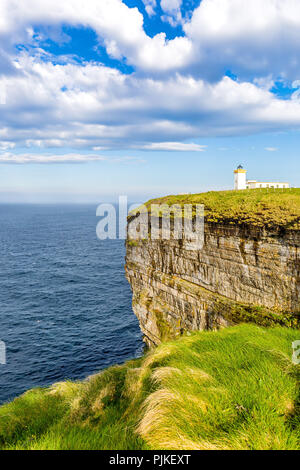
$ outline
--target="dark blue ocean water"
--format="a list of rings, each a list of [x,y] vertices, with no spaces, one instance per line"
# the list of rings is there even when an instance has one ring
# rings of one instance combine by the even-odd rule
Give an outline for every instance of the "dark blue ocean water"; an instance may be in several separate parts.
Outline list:
[[[96,207],[83,205],[64,206],[20,205],[0,205],[0,339],[7,344],[7,365],[0,365],[0,403],[11,399],[32,387],[43,386],[65,379],[81,379],[106,367],[140,355],[143,349],[140,329],[131,308],[131,291],[124,275],[124,263],[125,249],[123,240],[99,241],[96,236]]]

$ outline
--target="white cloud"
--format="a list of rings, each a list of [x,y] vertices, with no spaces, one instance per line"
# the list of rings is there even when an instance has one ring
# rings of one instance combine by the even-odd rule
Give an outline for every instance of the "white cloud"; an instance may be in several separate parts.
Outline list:
[[[271,75],[296,80],[300,78],[300,61],[299,57],[300,37],[300,0],[202,0],[198,8],[194,10],[191,19],[182,19],[185,37],[178,37],[168,41],[164,33],[158,34],[152,38],[147,35],[143,27],[143,14],[136,8],[129,8],[120,0],[90,0],[83,5],[82,0],[21,0],[0,0],[0,43],[7,51],[10,45],[33,40],[35,26],[40,25],[59,27],[66,24],[93,28],[105,45],[109,54],[115,58],[126,58],[127,62],[142,70],[152,74],[160,72],[185,71],[196,76],[214,80],[220,79],[225,70],[229,69],[245,79],[252,79]],[[181,21],[180,6],[181,0],[161,0],[161,5],[167,17],[176,22]],[[7,71],[10,65],[7,56],[1,53],[0,68]],[[157,0],[145,0],[148,13],[153,14]]]
[[[203,0],[198,8],[194,11],[191,22],[187,22],[184,26],[185,33],[192,42],[195,50],[196,61],[206,65],[207,69],[211,69],[211,76],[218,76],[224,71],[224,67],[231,68],[235,73],[246,77],[265,76],[271,72],[275,77],[279,75],[284,77],[291,76],[299,77],[300,63],[298,52],[300,44],[299,30],[300,26],[300,1],[293,0]]]
[[[155,11],[157,4],[156,0],[142,0],[145,6],[146,11],[149,16],[153,16],[155,13]]]
[[[26,146],[30,149],[36,146],[42,154],[48,148],[72,148],[99,151],[124,148],[160,150],[179,150],[202,151],[201,145],[185,143],[208,136],[238,135],[300,128],[300,61],[299,57],[300,37],[300,1],[294,0],[203,0],[194,12],[190,21],[179,17],[181,0],[161,0],[161,6],[165,14],[177,22],[181,18],[186,37],[178,37],[168,41],[163,33],[149,38],[143,27],[143,15],[135,8],[129,8],[120,0],[90,0],[83,5],[82,0],[21,0],[0,0],[0,96],[5,89],[5,102],[0,109],[0,150],[5,151]],[[35,34],[38,25],[55,27],[57,32],[63,24],[92,28],[104,43],[109,54],[116,58],[124,58],[136,67],[136,73],[127,76],[116,70],[93,63],[80,65],[69,57],[61,58],[60,64],[53,64],[51,55],[41,49]],[[290,99],[281,100],[269,92],[277,75],[292,80],[295,91]],[[16,52],[12,47],[19,42],[31,43],[30,53]],[[152,15],[157,4],[156,0],[144,0],[148,13]],[[228,68],[239,76],[237,82],[223,75]],[[28,152],[24,159],[36,158]]]
[[[182,4],[182,0],[161,0],[161,6],[162,10],[168,13],[171,13],[179,10]]]
[[[123,157],[110,159],[104,156],[98,155],[88,154],[90,155],[82,154],[75,154],[73,153],[57,155],[37,154],[15,154],[8,152],[0,153],[0,163],[11,164],[16,164],[37,163],[42,164],[57,163],[83,163],[91,161],[95,161],[100,162],[107,161],[111,163],[145,163],[145,160],[135,157]]]
[[[253,81],[254,84],[258,86],[258,87],[266,90],[270,90],[274,87],[275,83],[274,79],[272,79],[272,77],[269,73],[269,75],[265,77],[255,78]]]
[[[4,150],[13,149],[15,147],[15,143],[12,142],[0,141],[0,150]]]
[[[175,26],[181,23],[182,23],[183,19],[182,17],[181,10],[182,0],[161,0],[161,6],[162,10],[166,13],[162,18],[164,21],[168,21],[172,26]]]
[[[272,147],[268,147],[264,149],[269,152],[274,152],[278,151],[278,148]]]
[[[104,42],[108,53],[116,59],[126,58],[128,62],[144,70],[163,71],[183,66],[192,52],[191,42],[186,37],[177,37],[171,41],[167,41],[164,33],[158,34],[152,38],[147,35],[143,28],[143,16],[137,8],[129,8],[120,0],[90,0],[83,4],[81,0],[42,0],[21,0],[0,0],[0,45],[1,43],[1,36],[6,48],[11,44],[29,41],[32,37],[32,32],[37,25],[56,26],[66,24],[76,26],[80,25],[92,28]],[[147,2],[148,6],[154,8],[154,2]]]
[[[192,143],[170,142],[161,142],[159,143],[152,143],[145,146],[144,147],[145,149],[152,150],[174,151],[187,151],[198,152],[202,152],[205,150],[206,146],[201,145]]]
[[[39,154],[41,155],[33,154],[15,154],[8,152],[4,153],[0,153],[0,163],[12,163],[16,164],[35,163],[80,163],[88,161],[103,161],[107,159],[101,156],[93,155],[76,154],[54,155],[47,155]]]
[[[250,83],[236,82],[227,77],[214,84],[210,84],[202,80],[180,75],[166,79],[152,79],[122,74],[115,70],[95,64],[81,65],[58,65],[38,61],[23,55],[19,60],[19,74],[8,78],[2,77],[6,84],[7,102],[0,115],[0,142],[5,142],[6,149],[10,146],[46,149],[52,147],[57,148],[100,149],[148,148],[158,149],[174,147],[192,150],[191,144],[180,144],[194,139],[215,136],[247,134],[264,131],[283,131],[290,128],[300,128],[300,98],[295,97],[291,100],[280,100],[267,90]]]

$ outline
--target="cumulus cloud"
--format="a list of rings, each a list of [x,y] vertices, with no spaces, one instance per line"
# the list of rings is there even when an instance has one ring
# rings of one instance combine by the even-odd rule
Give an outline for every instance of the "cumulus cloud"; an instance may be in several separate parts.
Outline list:
[[[37,147],[44,149],[51,147],[60,148],[68,147],[77,148],[142,148],[146,146],[158,149],[176,144],[194,139],[207,136],[248,134],[254,132],[281,130],[300,127],[300,99],[281,100],[265,89],[261,89],[255,84],[237,82],[225,76],[219,82],[210,84],[203,80],[180,75],[166,79],[152,79],[130,75],[124,75],[120,72],[97,64],[78,65],[73,64],[63,65],[41,62],[25,55],[18,59],[19,70],[23,72],[13,77],[0,79],[6,83],[6,105],[1,107],[0,122],[0,143],[6,147],[10,145]]]
[[[83,5],[82,0],[43,0],[43,3],[39,0],[0,0],[0,40],[7,45],[31,41],[34,28],[38,25],[61,25],[68,24],[76,27],[79,25],[92,28],[105,44],[108,54],[117,59],[126,58],[127,62],[145,70],[160,71],[173,70],[184,65],[192,52],[191,42],[185,37],[177,37],[171,41],[167,41],[165,33],[158,34],[152,38],[147,35],[143,28],[143,16],[137,8],[129,8],[120,0],[90,0]],[[154,7],[154,2],[147,2],[148,7]]]
[[[300,44],[300,2],[296,0],[203,0],[198,8],[194,11],[191,21],[184,24],[184,30],[187,36],[192,42],[198,62],[205,63],[207,68],[211,70],[211,76],[219,76],[228,68],[233,69],[234,73],[244,77],[267,76],[271,71],[274,76],[291,77],[299,78],[300,64],[298,52]]]
[[[156,0],[142,0],[145,6],[146,11],[149,16],[153,16],[155,13],[155,11],[157,4]]]
[[[163,20],[169,22],[173,27],[183,22],[181,11],[182,0],[161,0],[161,8],[165,13],[162,18]]]
[[[151,37],[145,33],[142,13],[136,8],[129,8],[120,0],[90,0],[83,5],[82,0],[22,0],[0,0],[0,149],[4,152],[20,147],[39,147],[41,154],[50,148],[62,149],[68,148],[80,150],[97,151],[126,148],[154,150],[203,151],[202,145],[188,143],[208,136],[228,136],[268,131],[276,131],[300,127],[300,63],[298,51],[300,44],[300,2],[295,0],[202,0],[189,20],[181,17],[181,0],[161,0],[160,5],[165,15],[182,24],[185,35],[168,41],[164,32]],[[97,63],[80,64],[68,57],[59,61],[41,48],[36,33],[37,28],[52,26],[58,30],[65,24],[92,28],[113,58],[126,60],[135,67],[135,72],[129,75]],[[270,92],[276,76],[293,81],[294,91],[290,99],[281,100]],[[143,0],[149,15],[153,14],[157,5],[157,0]],[[223,75],[229,70],[238,75],[236,81]],[[27,45],[27,50],[15,51],[14,46],[20,43]],[[2,158],[13,158],[12,153],[2,153]],[[23,157],[28,159],[35,158],[29,151]]]
[[[300,1],[294,0],[202,0],[198,8],[194,10],[190,19],[182,19],[180,11],[181,0],[161,0],[161,6],[166,16],[176,22],[181,21],[185,36],[168,40],[163,32],[152,37],[147,35],[143,26],[143,14],[136,8],[129,8],[120,0],[90,0],[83,5],[82,0],[42,0],[0,0],[0,46],[7,48],[12,44],[31,41],[36,27],[41,25],[58,27],[66,24],[77,27],[79,25],[92,28],[106,47],[108,54],[117,59],[125,58],[127,62],[138,69],[152,74],[180,71],[211,80],[219,80],[228,68],[244,79],[252,79],[271,75],[296,80],[300,78],[300,61],[298,52],[300,44]],[[148,13],[153,14],[157,0],[144,0]],[[8,68],[7,57],[0,61],[0,67]]]

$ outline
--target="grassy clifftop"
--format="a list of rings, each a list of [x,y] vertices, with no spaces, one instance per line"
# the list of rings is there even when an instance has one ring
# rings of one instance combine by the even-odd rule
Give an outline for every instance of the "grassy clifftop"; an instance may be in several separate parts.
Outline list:
[[[263,189],[239,191],[228,191],[212,192],[190,195],[186,195],[168,196],[151,200],[146,203],[148,210],[152,204],[165,204],[169,205],[178,204],[182,206],[185,204],[204,204],[205,208],[205,217],[207,222],[216,222],[243,225],[244,224],[258,227],[281,228],[292,230],[300,230],[300,189],[295,188],[293,189]]]
[[[300,429],[299,367],[291,363],[291,343],[299,338],[299,331],[280,327],[266,329],[251,325],[241,325],[216,332],[195,332],[176,341],[165,343],[141,358],[106,370],[84,382],[76,383],[68,382],[56,384],[47,389],[38,389],[30,391],[10,404],[0,407],[0,448],[5,449],[219,449],[299,449]]]

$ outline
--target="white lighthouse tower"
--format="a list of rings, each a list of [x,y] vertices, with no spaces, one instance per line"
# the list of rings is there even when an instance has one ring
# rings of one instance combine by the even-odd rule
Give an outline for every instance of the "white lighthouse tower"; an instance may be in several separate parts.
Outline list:
[[[246,178],[247,170],[243,169],[243,168],[240,164],[236,170],[234,170],[234,189],[237,190],[246,190],[247,188],[247,183]]]

